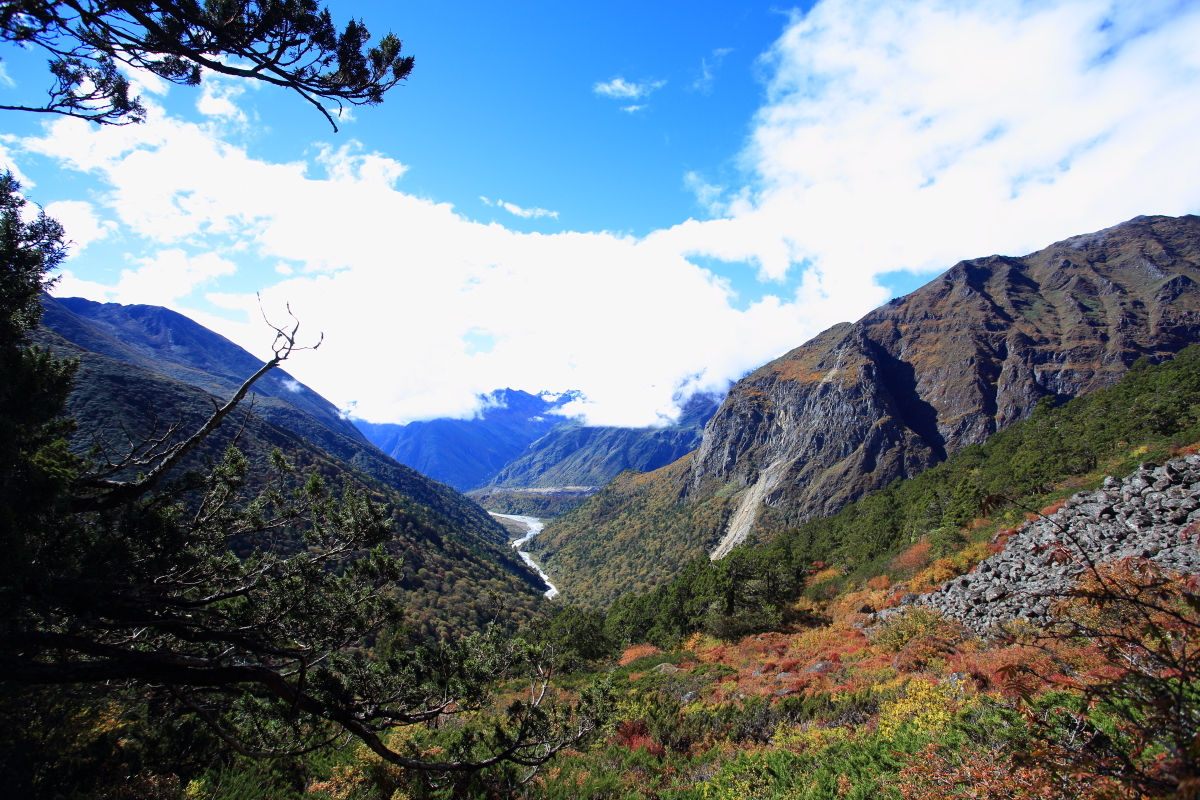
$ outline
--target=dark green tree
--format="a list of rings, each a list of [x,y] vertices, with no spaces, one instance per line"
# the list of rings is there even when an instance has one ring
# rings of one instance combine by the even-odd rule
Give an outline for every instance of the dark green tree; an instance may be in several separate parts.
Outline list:
[[[4,0],[0,4],[0,41],[41,48],[50,55],[49,68],[54,80],[45,103],[38,105],[4,105],[0,108],[69,115],[104,124],[125,124],[144,120],[145,110],[137,97],[131,97],[129,80],[118,70],[118,63],[148,71],[165,80],[182,85],[198,85],[204,71],[259,80],[294,91],[319,109],[336,131],[337,125],[324,103],[361,105],[381,103],[384,93],[406,78],[413,68],[414,58],[401,55],[401,41],[390,32],[370,47],[370,33],[361,20],[351,20],[339,34],[327,9],[312,0]]]
[[[136,445],[125,457],[112,460],[77,456],[66,447],[71,423],[61,417],[75,366],[27,344],[26,334],[37,321],[40,292],[48,286],[47,272],[64,256],[63,229],[42,213],[25,222],[18,183],[8,174],[0,177],[0,581],[0,681],[27,686],[92,686],[116,702],[143,702],[149,696],[201,721],[232,749],[249,756],[297,754],[354,736],[387,761],[405,768],[456,773],[502,763],[534,768],[597,727],[603,697],[593,692],[574,705],[553,704],[546,687],[555,671],[555,655],[491,629],[451,645],[369,648],[375,637],[397,623],[401,612],[390,590],[402,567],[383,547],[391,535],[384,511],[353,485],[336,495],[316,476],[304,480],[275,452],[270,482],[253,492],[247,484],[248,461],[232,447],[208,473],[180,473],[180,461],[232,412],[256,379],[297,351],[297,325],[276,328],[275,355],[192,435],[173,429]],[[465,725],[436,758],[388,743],[388,730],[407,725],[434,726],[493,710],[484,729]],[[494,710],[490,686],[507,678],[522,678],[528,697]]]

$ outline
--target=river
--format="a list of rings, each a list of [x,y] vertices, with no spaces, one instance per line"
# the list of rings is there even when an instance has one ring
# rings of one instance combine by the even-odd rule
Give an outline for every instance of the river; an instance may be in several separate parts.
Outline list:
[[[546,598],[552,598],[559,594],[559,590],[553,585],[548,576],[532,558],[529,553],[520,549],[520,547],[530,541],[543,530],[544,526],[540,519],[528,516],[501,514],[489,512],[492,516],[505,518],[526,526],[528,531],[525,536],[511,542],[512,546],[517,549],[519,555],[524,561],[528,565],[536,571],[548,587],[544,594]]]

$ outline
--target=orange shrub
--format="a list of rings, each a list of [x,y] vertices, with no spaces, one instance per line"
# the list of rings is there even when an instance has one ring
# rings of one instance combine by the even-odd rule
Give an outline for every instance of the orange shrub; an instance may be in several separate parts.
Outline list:
[[[895,558],[889,566],[894,571],[905,576],[911,576],[928,566],[930,562],[931,543],[923,539]]]
[[[880,591],[888,589],[891,585],[891,578],[886,574],[881,574],[870,579],[867,583],[868,588],[875,591]]]
[[[1062,509],[1065,503],[1065,499],[1041,509],[1040,514],[1044,516],[1049,516],[1057,512]]]
[[[645,657],[658,654],[662,652],[660,649],[650,644],[641,644],[631,646],[624,651],[618,662],[620,666],[624,666]]]

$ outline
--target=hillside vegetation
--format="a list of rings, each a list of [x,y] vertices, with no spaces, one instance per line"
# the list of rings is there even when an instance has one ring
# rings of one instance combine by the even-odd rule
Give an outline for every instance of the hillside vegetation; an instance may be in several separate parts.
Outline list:
[[[587,608],[602,609],[627,592],[642,592],[673,577],[681,565],[705,556],[706,550],[718,538],[727,513],[727,497],[717,497],[705,504],[680,504],[673,480],[688,470],[691,456],[687,456],[653,473],[624,472],[581,505],[553,521],[529,546],[545,570],[569,592],[569,602]],[[640,552],[650,552],[654,558],[645,560],[629,557]]]
[[[1139,360],[1118,384],[1056,407],[1046,398],[1031,417],[991,437],[985,444],[968,446],[944,463],[856,501],[830,517],[787,528],[781,515],[771,521],[778,532],[715,563],[700,555],[677,578],[648,594],[618,597],[608,617],[612,632],[624,639],[668,644],[697,631],[721,632],[727,626],[769,626],[801,594],[821,600],[880,576],[907,578],[935,562],[939,571],[923,580],[947,580],[972,566],[988,552],[978,540],[988,528],[982,521],[997,510],[1001,515],[993,525],[1017,523],[1028,509],[1045,505],[1046,497],[1096,484],[1107,474],[1125,474],[1142,460],[1200,439],[1200,346],[1194,344],[1160,366]],[[814,569],[822,578],[813,583]]]
[[[219,461],[226,447],[235,440],[250,462],[252,486],[268,479],[271,450],[278,448],[301,474],[319,474],[331,487],[349,483],[369,488],[374,499],[386,507],[395,533],[388,549],[404,559],[404,573],[398,585],[404,599],[405,622],[418,638],[445,641],[499,618],[514,626],[529,618],[540,601],[540,579],[515,556],[502,529],[478,506],[452,490],[414,473],[401,465],[380,463],[378,472],[393,479],[389,484],[340,460],[299,435],[250,413],[218,429],[183,465],[188,469],[202,469]],[[171,424],[182,421],[182,431],[196,427],[212,410],[211,396],[194,386],[79,348],[43,329],[34,339],[60,356],[80,358],[81,366],[66,408],[80,428],[72,441],[81,453],[101,441],[115,454],[149,434],[157,423],[160,435]]]

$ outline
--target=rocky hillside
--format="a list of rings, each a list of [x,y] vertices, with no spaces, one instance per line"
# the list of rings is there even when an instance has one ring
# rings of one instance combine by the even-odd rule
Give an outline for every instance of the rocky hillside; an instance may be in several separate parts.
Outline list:
[[[1200,328],[1200,216],[1141,217],[1097,233],[1074,237],[1024,257],[993,256],[961,262],[927,285],[872,312],[853,325],[839,325],[739,381],[711,422],[693,462],[686,496],[699,500],[730,483],[744,490],[722,543],[725,549],[752,531],[761,506],[783,510],[789,523],[829,513],[867,492],[922,470],[1028,415],[1042,396],[1068,398],[1110,385],[1141,355],[1159,360],[1198,339]]]
[[[1088,565],[1128,557],[1147,558],[1165,568],[1185,574],[1200,574],[1200,537],[1193,523],[1200,521],[1200,456],[1191,455],[1160,465],[1146,463],[1122,481],[1110,476],[1099,491],[1077,493],[1052,514],[1025,524],[1008,537],[1004,551],[981,562],[974,571],[947,583],[934,593],[904,599],[936,608],[981,634],[996,624],[1022,619],[1037,624],[1047,623],[1053,602],[1071,588]],[[896,610],[891,608],[875,616],[883,616]]]
[[[684,469],[664,469],[643,482],[641,490],[657,496],[674,495],[692,517],[708,520],[688,547],[721,556],[754,532],[767,537],[812,518],[827,515],[868,492],[917,473],[1028,415],[1042,397],[1069,398],[1112,384],[1142,355],[1158,361],[1200,337],[1200,217],[1141,217],[1097,233],[1074,237],[1023,257],[993,256],[961,262],[927,285],[872,312],[854,324],[842,323],[737,382],[705,429],[703,441]],[[663,569],[655,553],[682,549],[664,542],[652,519],[628,518],[637,500],[601,495],[573,513],[568,531],[549,526],[538,544],[556,555],[545,564],[569,598],[574,576],[555,572],[554,562],[571,563],[575,550],[603,551],[634,522],[642,545],[610,554],[652,575]]]

